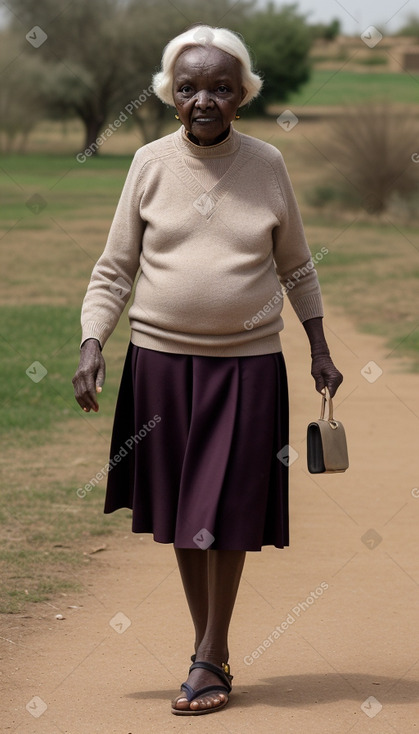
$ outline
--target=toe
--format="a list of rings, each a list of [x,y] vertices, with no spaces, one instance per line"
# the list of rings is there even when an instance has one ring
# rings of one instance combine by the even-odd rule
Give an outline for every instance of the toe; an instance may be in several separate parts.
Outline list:
[[[193,710],[205,709],[212,708],[216,708],[221,705],[225,701],[225,697],[223,693],[218,694],[214,693],[213,695],[207,695],[207,696],[195,699],[190,703],[190,708]]]
[[[206,704],[205,703],[205,699],[201,698],[198,698],[191,701],[190,706],[191,710],[197,710],[207,708]]]
[[[220,705],[222,701],[220,695],[216,694],[215,695],[209,696],[208,699],[208,705],[211,707],[216,707]]]
[[[227,697],[222,693],[218,693],[211,696],[210,697],[210,705],[215,708],[220,706],[221,705],[225,702]]]
[[[172,701],[172,707],[175,709],[183,710],[187,710],[189,707],[189,701],[183,696],[179,696],[181,697],[178,697]]]

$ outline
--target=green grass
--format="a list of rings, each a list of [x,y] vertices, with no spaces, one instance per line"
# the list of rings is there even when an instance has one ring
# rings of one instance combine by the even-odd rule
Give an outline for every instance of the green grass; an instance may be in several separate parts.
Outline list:
[[[389,339],[388,330],[385,325],[374,322],[362,324],[362,331],[366,333],[380,336],[385,338],[390,353],[399,354],[400,352],[405,356],[410,358],[410,367],[411,371],[419,373],[419,323],[413,323],[408,327],[404,326],[400,328],[395,327],[393,336]]]
[[[358,222],[328,244],[329,253],[318,263],[317,268],[323,293],[330,303],[340,307],[349,316],[353,318],[360,330],[381,336],[391,354],[396,357],[409,357],[410,371],[419,371],[419,326],[417,308],[417,295],[419,288],[419,228],[400,227],[398,233],[387,225]],[[311,250],[314,255],[326,242],[313,239]],[[319,230],[318,217],[314,228],[307,217],[306,224],[307,232]]]
[[[2,345],[2,379],[0,383],[0,400],[2,407],[0,415],[0,436],[9,436],[12,431],[17,441],[24,439],[26,444],[40,443],[56,424],[78,414],[80,410],[75,400],[71,380],[78,365],[78,347],[80,340],[80,308],[39,305],[2,306],[0,310],[2,324],[0,334],[0,341]],[[101,410],[104,415],[111,415],[117,387],[117,379],[115,375],[108,378],[101,402]],[[41,369],[36,367],[31,370],[29,376],[26,371],[35,362],[39,362],[48,372],[38,383],[31,378],[41,377]]]
[[[82,499],[75,491],[97,471],[97,466],[92,470],[88,461],[77,471],[68,466],[67,452],[63,451],[63,466],[58,480],[48,478],[51,468],[46,457],[42,463],[42,447],[52,444],[58,427],[70,419],[90,422],[100,462],[106,463],[111,423],[126,344],[126,330],[118,328],[108,360],[108,374],[104,391],[100,399],[100,414],[85,416],[75,401],[71,379],[78,364],[79,326],[80,308],[22,304],[18,306],[4,306],[0,308],[2,356],[0,390],[0,433],[6,465],[3,471],[0,516],[1,533],[0,560],[2,583],[0,590],[0,613],[20,612],[27,602],[42,602],[60,594],[82,589],[77,574],[80,567],[91,562],[91,558],[84,550],[98,544],[101,536],[108,535],[118,528],[127,526],[128,510],[109,517],[103,515],[104,481]],[[28,377],[26,370],[36,360],[47,369],[47,373],[37,384]],[[74,477],[74,484],[66,483],[65,478],[71,473]],[[56,455],[52,469],[60,466],[60,457]],[[12,470],[6,466],[8,456],[12,457]]]
[[[19,219],[18,227],[37,228],[45,228],[45,219],[49,217],[66,216],[72,217],[76,215],[80,219],[88,219],[91,213],[91,208],[108,204],[115,206],[131,161],[133,156],[114,156],[102,155],[89,159],[83,164],[77,163],[75,156],[59,156],[40,154],[20,155],[14,154],[2,158],[0,164],[0,195],[2,202],[0,209],[0,223],[13,225]],[[33,195],[41,197],[39,209],[36,208],[37,202],[32,200]],[[89,200],[86,208],[86,196]]]
[[[311,106],[332,106],[344,104],[358,104],[376,99],[381,100],[386,100],[392,103],[417,104],[419,97],[419,73],[413,74],[403,74],[386,72],[380,73],[361,73],[345,71],[343,64],[341,69],[331,70],[314,70],[308,83],[297,92],[290,96],[286,103],[288,107],[304,105]]]
[[[1,156],[0,171],[6,176],[12,176],[19,183],[26,184],[30,183],[38,185],[40,181],[45,181],[47,185],[54,185],[58,178],[64,177],[68,174],[75,173],[75,176],[70,176],[72,190],[88,189],[92,195],[103,187],[109,188],[113,180],[113,172],[118,171],[130,161],[130,156],[108,155],[102,152],[99,156],[89,158],[82,164],[77,162],[76,156],[49,154],[42,153],[26,155],[16,154],[5,155]],[[95,191],[92,190],[89,181],[93,177],[95,181]]]
[[[41,478],[25,486],[10,484],[2,492],[3,509],[1,513],[3,536],[0,552],[0,565],[2,569],[2,584],[0,590],[0,613],[15,613],[21,611],[27,602],[43,602],[61,593],[76,592],[82,588],[78,575],[80,568],[91,563],[94,557],[85,548],[93,550],[103,544],[103,537],[112,533],[116,528],[129,525],[130,511],[125,510],[111,517],[103,515],[103,490],[96,487],[94,492],[82,499],[77,498],[74,487],[59,483],[45,484]]]
[[[410,356],[411,356],[414,361],[415,370],[419,372],[419,323],[411,329],[407,330],[404,328],[395,336],[391,339],[389,344],[392,349],[399,349],[400,345],[402,345],[403,351]]]
[[[0,432],[6,469],[2,487],[0,563],[4,580],[0,596],[0,610],[13,613],[22,609],[26,601],[40,602],[79,587],[78,570],[93,561],[84,551],[100,543],[112,528],[127,527],[128,510],[109,517],[102,515],[104,484],[81,500],[75,490],[93,475],[97,462],[106,462],[110,428],[129,330],[125,313],[105,350],[108,373],[99,416],[82,414],[74,399],[71,379],[77,366],[80,334],[79,320],[81,303],[94,261],[100,255],[132,156],[103,155],[80,166],[72,155],[10,155],[0,160],[0,194],[4,205],[0,211],[2,287],[0,313],[1,375],[0,386]],[[313,255],[326,245],[330,253],[317,265],[323,291],[329,303],[341,307],[361,329],[382,335],[394,353],[411,357],[412,369],[419,368],[419,330],[417,326],[417,300],[419,269],[418,228],[394,227],[363,215],[349,227],[343,212],[319,212],[302,203],[302,212]],[[300,103],[316,104],[330,96],[335,104],[341,84],[348,98],[358,96],[371,79],[384,86],[394,76],[390,92],[417,89],[417,83],[400,75],[339,74],[332,78],[330,72],[316,72]],[[77,426],[77,417],[100,433],[101,444],[83,447],[85,463],[70,472],[68,463],[58,478],[48,474],[48,447],[62,446],[67,425]],[[298,137],[285,138],[287,159],[291,158],[293,183],[300,203],[307,186],[316,183],[323,172],[297,163],[304,158]],[[272,134],[268,121],[246,121],[245,132],[259,136]],[[36,384],[25,372],[35,360],[46,367],[47,375]],[[45,198],[48,206],[37,215],[24,204],[35,193]],[[308,97],[327,79],[328,83],[308,102]]]

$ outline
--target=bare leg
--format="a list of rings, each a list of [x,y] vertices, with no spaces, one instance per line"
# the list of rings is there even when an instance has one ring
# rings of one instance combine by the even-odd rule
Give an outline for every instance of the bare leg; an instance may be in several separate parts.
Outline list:
[[[190,549],[177,549],[176,553],[188,603],[194,623],[198,645],[197,650],[197,660],[211,662],[219,666],[228,660],[228,631],[245,559],[245,551],[206,551]],[[175,708],[192,710],[219,706],[226,696],[221,691],[206,695],[189,703],[182,694],[174,702]],[[215,674],[201,669],[195,669],[189,676],[188,683],[195,689],[210,685],[220,685],[220,681]],[[205,630],[203,626],[205,608],[206,606],[206,619]],[[196,557],[200,555],[206,560],[199,561]],[[200,572],[205,579],[197,577]],[[208,571],[205,578],[205,567]],[[205,587],[208,593],[205,598]]]
[[[208,552],[200,550],[180,549],[175,548],[176,555],[186,597],[192,618],[195,630],[195,652],[197,651],[201,641],[204,636],[207,624],[208,612]]]

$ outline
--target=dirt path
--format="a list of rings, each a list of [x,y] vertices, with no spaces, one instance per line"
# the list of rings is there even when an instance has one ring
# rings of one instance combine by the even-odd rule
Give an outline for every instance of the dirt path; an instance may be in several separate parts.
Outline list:
[[[3,693],[0,706],[3,732],[23,734],[119,734],[201,732],[309,734],[408,734],[419,731],[419,659],[417,621],[419,573],[417,557],[417,526],[419,519],[419,467],[418,456],[419,376],[401,373],[401,364],[389,359],[380,339],[358,334],[347,319],[335,314],[328,315],[328,338],[335,360],[346,376],[336,400],[336,412],[347,428],[351,466],[346,475],[313,477],[306,472],[305,433],[307,421],[318,416],[319,402],[309,373],[308,348],[303,331],[287,307],[285,345],[292,400],[292,446],[300,455],[291,469],[291,548],[281,551],[270,548],[248,555],[231,631],[231,662],[235,685],[228,709],[218,714],[194,719],[171,716],[169,702],[186,676],[193,634],[171,547],[127,532],[107,539],[108,549],[95,557],[94,563],[79,573],[85,592],[61,598],[52,605],[42,604],[26,619],[13,615],[2,620]],[[372,361],[384,372],[379,378],[377,366],[363,367]]]

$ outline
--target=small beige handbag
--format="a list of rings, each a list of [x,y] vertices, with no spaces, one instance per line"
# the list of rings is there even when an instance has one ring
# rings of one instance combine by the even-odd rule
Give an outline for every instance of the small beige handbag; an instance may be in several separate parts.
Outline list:
[[[336,473],[343,472],[348,468],[349,464],[346,437],[344,428],[341,422],[334,419],[333,414],[333,404],[328,391],[326,387],[322,399],[320,418],[316,421],[311,422],[308,426],[307,431],[307,462],[309,473]],[[328,401],[328,418],[325,419],[326,404]]]

